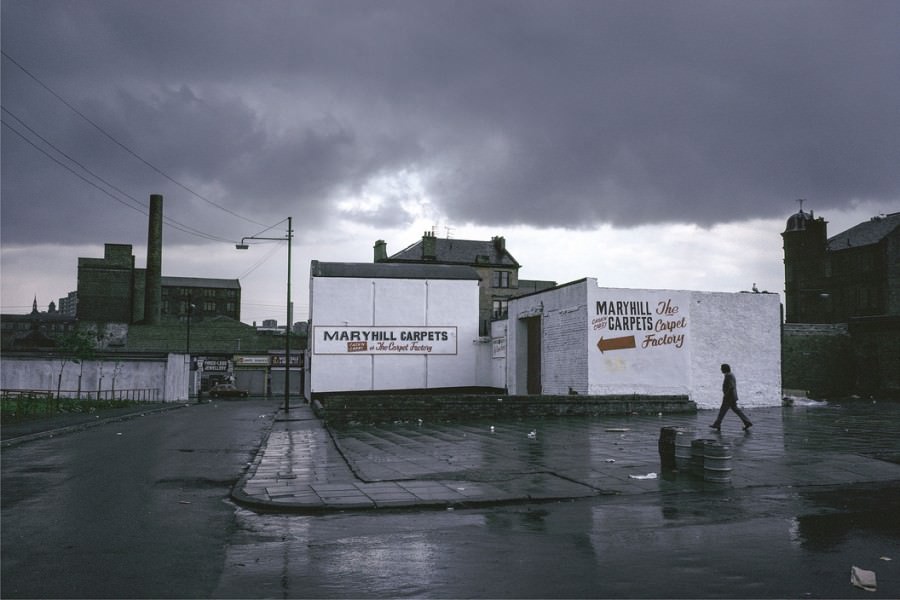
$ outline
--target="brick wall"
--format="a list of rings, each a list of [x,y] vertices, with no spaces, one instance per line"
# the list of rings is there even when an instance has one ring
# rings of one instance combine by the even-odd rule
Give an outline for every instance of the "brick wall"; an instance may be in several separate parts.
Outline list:
[[[856,376],[850,335],[846,325],[808,324],[784,324],[782,340],[782,384],[784,388],[806,390],[811,397],[832,397],[846,395],[853,392]]]
[[[900,230],[896,230],[885,240],[886,284],[887,288],[886,313],[890,315],[900,315]]]
[[[659,396],[649,397],[633,395],[605,396],[512,396],[488,394],[399,394],[357,395],[330,395],[317,398],[313,402],[317,414],[328,424],[391,422],[414,422],[420,419],[426,422],[437,422],[475,420],[490,418],[512,418],[558,416],[576,416],[691,413],[696,412],[696,404],[688,400],[687,396]]]
[[[849,325],[854,362],[856,366],[856,393],[863,395],[871,395],[884,398],[900,398],[900,316],[883,316],[852,319]]]
[[[588,331],[587,312],[582,305],[577,308],[549,311],[543,317],[543,335],[542,386],[547,394],[565,394],[572,390],[581,394],[587,394],[588,388],[587,332]]]

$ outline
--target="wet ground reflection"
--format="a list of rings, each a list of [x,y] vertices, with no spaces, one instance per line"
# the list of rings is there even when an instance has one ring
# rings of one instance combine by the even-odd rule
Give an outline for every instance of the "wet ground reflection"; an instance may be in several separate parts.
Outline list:
[[[865,597],[896,597],[900,587],[900,529],[884,520],[900,514],[897,486],[845,492],[834,491],[806,493],[778,490],[734,490],[716,495],[688,493],[639,498],[591,500],[467,510],[376,512],[314,516],[259,515],[242,509],[237,512],[239,527],[229,551],[217,597],[481,597],[504,598],[559,597],[775,598],[792,597],[849,597],[856,591],[847,584],[850,564],[878,570],[879,590]],[[870,498],[847,513],[842,505]]]
[[[900,405],[859,403],[849,407],[837,404],[752,410],[753,432],[722,432],[734,450],[735,477],[742,485],[712,486],[683,472],[669,473],[647,463],[647,446],[655,451],[660,425],[704,426],[706,415],[605,419],[524,421],[501,424],[435,425],[400,424],[383,427],[375,437],[362,427],[338,433],[345,451],[358,457],[364,475],[376,480],[429,476],[502,485],[511,472],[522,480],[551,470],[561,478],[586,482],[615,493],[574,501],[450,510],[381,510],[313,516],[260,515],[241,509],[216,597],[435,597],[473,597],[786,598],[900,597],[900,481],[867,479],[900,452],[893,430],[900,421]],[[851,564],[878,572],[879,588],[872,594],[848,585]],[[659,479],[635,482],[628,476],[649,470],[659,469]],[[847,473],[830,478],[835,468]]]

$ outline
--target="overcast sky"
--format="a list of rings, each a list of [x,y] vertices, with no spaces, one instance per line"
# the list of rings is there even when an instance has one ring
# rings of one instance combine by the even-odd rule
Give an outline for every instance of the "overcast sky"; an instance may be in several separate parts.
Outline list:
[[[277,225],[262,236],[284,236],[286,216],[294,217],[293,295],[298,320],[307,318],[309,260],[370,262],[374,240],[385,239],[391,255],[418,240],[425,230],[463,240],[503,235],[525,278],[565,281],[594,276],[602,286],[737,291],[752,287],[783,292],[781,233],[798,200],[828,221],[830,236],[874,215],[900,210],[900,1],[688,1],[200,0],[2,0],[2,313],[27,313],[35,295],[41,308],[76,289],[77,257],[102,257],[104,243],[132,243],[138,267],[145,266],[148,199],[154,192],[165,196],[163,275],[241,278],[244,302],[242,321],[284,320],[286,244],[275,242],[235,251],[234,242]]]

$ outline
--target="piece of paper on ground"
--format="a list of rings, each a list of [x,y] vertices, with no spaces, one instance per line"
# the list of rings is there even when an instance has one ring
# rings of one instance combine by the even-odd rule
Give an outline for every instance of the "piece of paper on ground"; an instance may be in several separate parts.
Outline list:
[[[877,585],[875,572],[862,569],[853,565],[851,568],[851,577],[850,582],[855,586],[868,591],[876,591],[876,585]]]

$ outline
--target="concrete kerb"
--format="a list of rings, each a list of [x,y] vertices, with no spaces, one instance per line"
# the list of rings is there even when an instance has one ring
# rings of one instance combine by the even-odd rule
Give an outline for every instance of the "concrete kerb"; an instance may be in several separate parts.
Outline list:
[[[148,415],[187,407],[191,405],[187,403],[167,403],[158,407],[143,407],[132,412],[108,417],[97,415],[95,420],[88,420],[70,425],[44,430],[0,440],[0,447],[5,448],[32,441],[60,436],[111,423],[120,422],[142,417]]]

